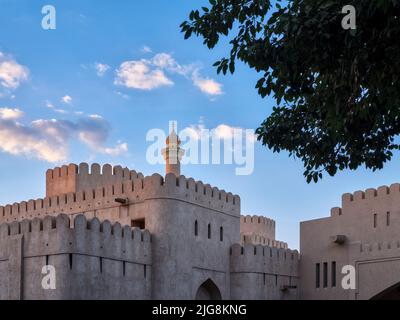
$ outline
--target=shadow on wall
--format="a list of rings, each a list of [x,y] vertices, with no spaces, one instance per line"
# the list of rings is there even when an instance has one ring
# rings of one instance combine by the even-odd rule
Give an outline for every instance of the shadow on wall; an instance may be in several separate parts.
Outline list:
[[[371,298],[371,300],[400,300],[400,282],[384,290],[378,294]]]

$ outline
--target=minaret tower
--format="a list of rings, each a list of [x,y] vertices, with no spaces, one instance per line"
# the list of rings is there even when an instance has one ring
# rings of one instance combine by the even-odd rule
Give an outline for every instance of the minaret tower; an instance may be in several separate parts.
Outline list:
[[[162,149],[162,154],[166,162],[166,174],[170,173],[174,173],[178,178],[180,175],[180,160],[184,154],[184,150],[180,148],[181,142],[175,131],[175,127],[173,122],[172,130],[166,140],[166,148]]]

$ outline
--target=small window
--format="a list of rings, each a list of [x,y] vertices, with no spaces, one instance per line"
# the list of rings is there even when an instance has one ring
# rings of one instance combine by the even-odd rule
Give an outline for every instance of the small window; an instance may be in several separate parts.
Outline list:
[[[223,228],[221,225],[220,230],[220,241],[223,241]]]
[[[329,263],[325,262],[323,264],[323,286],[325,289],[328,285],[328,264]]]
[[[390,224],[390,212],[387,212],[386,215],[386,225],[389,226]]]
[[[135,220],[131,220],[131,226],[132,228],[135,227],[142,229],[145,229],[145,219],[137,219]]]
[[[198,236],[198,222],[196,219],[194,227],[194,232],[195,236]]]
[[[332,287],[336,287],[336,263],[334,260],[331,265],[331,285]]]
[[[377,214],[374,214],[373,217],[373,225],[375,229],[377,226]]]
[[[212,225],[208,224],[208,239],[211,239],[211,226]]]
[[[315,268],[316,274],[316,288],[320,288],[320,263],[316,263],[316,270]]]

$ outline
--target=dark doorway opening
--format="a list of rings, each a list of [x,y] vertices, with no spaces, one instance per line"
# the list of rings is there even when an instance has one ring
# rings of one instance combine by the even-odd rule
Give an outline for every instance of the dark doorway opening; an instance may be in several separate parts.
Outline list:
[[[207,279],[198,289],[196,295],[196,300],[221,300],[221,295],[220,291],[213,281],[211,279]]]

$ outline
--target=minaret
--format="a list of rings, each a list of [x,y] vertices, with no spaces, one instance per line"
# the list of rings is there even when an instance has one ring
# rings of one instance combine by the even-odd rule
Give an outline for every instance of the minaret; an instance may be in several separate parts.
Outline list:
[[[180,175],[180,160],[184,154],[184,150],[180,148],[181,140],[180,142],[179,138],[176,133],[173,125],[172,129],[169,135],[166,140],[166,148],[162,149],[162,154],[166,162],[166,174],[170,173],[174,173],[178,178]]]

